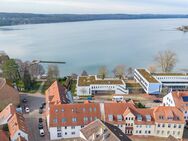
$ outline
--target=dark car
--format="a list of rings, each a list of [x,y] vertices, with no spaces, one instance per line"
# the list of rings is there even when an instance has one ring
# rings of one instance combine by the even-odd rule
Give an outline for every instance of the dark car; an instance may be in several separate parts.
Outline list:
[[[27,99],[25,97],[22,101],[23,103],[27,103]]]
[[[39,114],[42,114],[43,113],[43,109],[41,108],[39,108]]]
[[[39,122],[38,125],[38,129],[43,129],[43,125],[42,122]]]
[[[39,118],[39,122],[43,122],[43,119],[41,118]]]

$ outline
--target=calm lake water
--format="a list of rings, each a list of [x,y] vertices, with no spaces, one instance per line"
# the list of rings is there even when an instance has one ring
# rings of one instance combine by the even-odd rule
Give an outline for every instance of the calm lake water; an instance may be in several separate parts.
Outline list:
[[[110,72],[117,64],[123,64],[128,67],[147,67],[153,63],[153,58],[158,51],[167,49],[171,49],[177,53],[178,57],[177,71],[183,68],[188,68],[188,33],[185,33],[175,30],[176,27],[184,25],[188,25],[188,19],[155,19],[153,20],[122,20],[78,22],[67,23],[49,24],[27,25],[23,25],[8,27],[1,27],[0,32],[0,49],[5,51],[13,58],[19,58],[25,60],[35,60],[33,59],[48,60],[65,61],[68,63],[64,65],[59,65],[62,75],[73,73],[81,74],[82,70],[86,70],[90,73],[96,73],[99,66],[106,65]]]

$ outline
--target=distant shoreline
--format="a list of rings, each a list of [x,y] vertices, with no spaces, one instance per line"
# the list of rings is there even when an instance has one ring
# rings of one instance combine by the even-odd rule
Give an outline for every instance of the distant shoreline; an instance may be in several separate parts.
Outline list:
[[[19,25],[32,24],[58,23],[71,22],[91,21],[104,20],[127,20],[146,19],[165,19],[184,18],[188,18],[188,15],[173,15],[149,14],[40,14],[22,13],[0,13],[0,27],[7,26]]]

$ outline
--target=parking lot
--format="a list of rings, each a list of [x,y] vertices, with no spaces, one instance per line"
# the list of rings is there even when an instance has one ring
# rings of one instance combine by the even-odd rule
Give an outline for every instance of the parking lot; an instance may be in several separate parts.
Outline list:
[[[27,102],[26,103],[21,105],[22,106],[26,104],[29,108],[30,109],[30,113],[24,113],[24,118],[25,116],[27,126],[28,128],[30,141],[50,141],[49,139],[49,135],[47,129],[45,118],[46,117],[42,114],[39,114],[39,108],[41,105],[45,100],[44,96],[40,94],[21,94],[21,99],[27,98]],[[45,135],[44,137],[40,137],[38,126],[39,121],[38,121],[40,117],[43,118],[43,123]]]

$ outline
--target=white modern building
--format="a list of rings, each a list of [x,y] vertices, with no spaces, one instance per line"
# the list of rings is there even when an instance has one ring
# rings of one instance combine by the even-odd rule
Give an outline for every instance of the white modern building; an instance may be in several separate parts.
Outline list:
[[[163,104],[166,106],[171,106],[179,108],[184,114],[184,118],[187,123],[188,121],[188,94],[187,90],[186,92],[181,92],[177,91],[179,92],[171,92],[165,96],[163,98]]]
[[[77,94],[78,96],[87,95],[107,94],[128,94],[129,92],[126,87],[126,85],[124,81],[116,78],[107,78],[103,79],[99,78],[96,76],[79,76],[77,79],[77,86],[76,84]]]
[[[173,91],[177,90],[181,91],[188,90],[188,74],[180,73],[150,73],[148,70],[144,69],[135,69],[134,76],[135,80],[140,84],[145,91],[146,93],[151,94],[160,94],[161,90],[165,88],[166,89],[173,90]]]
[[[151,94],[160,94],[162,85],[160,81],[159,82],[156,78],[155,79],[152,75],[148,70],[144,69],[135,69],[134,75],[134,79],[140,84],[146,93]]]

